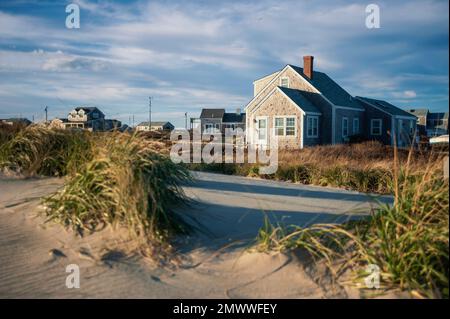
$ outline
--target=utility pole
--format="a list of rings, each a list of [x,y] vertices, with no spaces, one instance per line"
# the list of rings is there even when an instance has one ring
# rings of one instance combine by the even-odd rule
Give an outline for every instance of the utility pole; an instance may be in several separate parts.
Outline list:
[[[48,106],[46,106],[45,109],[45,123],[49,122],[48,121]]]
[[[135,118],[133,113],[132,120],[132,126],[134,129],[135,123]]]
[[[149,124],[148,122],[149,128],[149,132],[151,129],[151,113],[152,109],[151,111],[152,105],[152,97],[149,97]]]
[[[185,112],[185,128],[187,131],[188,127],[188,114],[189,113]]]
[[[33,113],[32,117],[32,121],[34,124],[35,120],[35,117]]]

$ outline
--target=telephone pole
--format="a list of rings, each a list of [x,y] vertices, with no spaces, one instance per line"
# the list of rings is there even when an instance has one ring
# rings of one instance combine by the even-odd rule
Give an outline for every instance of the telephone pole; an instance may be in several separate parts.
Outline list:
[[[152,97],[149,97],[149,124],[148,122],[149,128],[149,132],[151,129],[151,113],[152,109],[151,111],[152,105]]]
[[[188,127],[188,114],[189,113],[185,112],[185,128],[187,131]]]
[[[45,123],[49,122],[48,121],[48,106],[46,106],[45,109]]]

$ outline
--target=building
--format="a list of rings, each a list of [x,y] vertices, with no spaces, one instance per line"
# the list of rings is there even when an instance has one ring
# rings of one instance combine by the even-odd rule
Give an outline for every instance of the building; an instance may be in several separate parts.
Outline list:
[[[240,128],[245,132],[245,113],[241,113],[241,109],[237,109],[235,113],[229,113],[224,110],[226,109],[220,108],[215,109],[213,108],[203,108],[199,119],[191,119],[191,128],[201,128],[202,133],[212,133],[219,132],[224,134],[226,128],[235,129]]]
[[[121,127],[121,122],[115,119],[105,119],[105,114],[96,107],[77,107],[70,111],[67,118],[58,118],[54,119],[50,122],[50,126],[52,127],[64,129],[84,129],[92,131],[110,131],[118,129]]]
[[[448,124],[448,120],[449,112],[431,112],[427,109],[408,109],[407,112],[416,116],[417,118],[417,123],[418,131],[421,136],[434,137],[448,134],[449,130]]]
[[[142,122],[137,125],[136,128],[137,131],[149,131],[151,127],[151,131],[172,131],[175,127],[170,122],[166,121],[151,122],[150,126],[148,121],[146,122]]]
[[[13,124],[27,126],[32,124],[32,122],[26,118],[10,118],[6,119],[0,119],[0,123],[2,124],[11,125],[15,125]]]
[[[254,81],[254,96],[245,107],[246,113],[246,138],[248,144],[264,147],[269,146],[272,138],[277,137],[279,147],[300,148],[314,145],[347,143],[353,138],[372,140],[377,140],[389,145],[394,145],[394,138],[397,137],[397,145],[406,146],[412,142],[411,132],[415,130],[417,118],[416,117],[385,101],[352,96],[326,74],[315,70],[313,65],[314,57],[306,55],[303,59],[303,68],[288,64],[282,69]]]

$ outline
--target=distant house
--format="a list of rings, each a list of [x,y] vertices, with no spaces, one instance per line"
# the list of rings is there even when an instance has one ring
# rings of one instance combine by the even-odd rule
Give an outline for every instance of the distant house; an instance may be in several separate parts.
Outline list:
[[[222,108],[213,109],[215,108],[204,108],[201,112],[200,119],[191,119],[192,127],[193,129],[196,123],[200,127],[202,133],[210,133],[219,132],[224,134],[226,128],[235,129],[240,128],[245,131],[245,113],[241,113],[240,109],[238,109],[233,113],[224,111],[226,110]]]
[[[325,73],[314,70],[313,64],[314,56],[304,56],[303,61],[303,68],[288,64],[282,69],[254,81],[254,96],[246,106],[246,139],[248,144],[264,147],[269,146],[272,139],[277,138],[279,147],[300,148],[313,145],[344,143],[350,141],[352,137],[373,140],[377,140],[389,145],[394,145],[394,137],[397,137],[397,145],[407,145],[412,142],[411,133],[416,129],[416,117],[387,102],[363,97],[353,97]]]
[[[27,126],[33,123],[29,120],[25,118],[10,118],[6,119],[0,119],[0,123],[8,125],[20,124],[26,126]]]
[[[449,133],[449,129],[448,122],[449,112],[431,112],[427,109],[408,109],[407,112],[416,116],[417,118],[417,124],[420,134],[430,137],[445,135]]]
[[[54,119],[50,122],[50,126],[53,127],[65,129],[77,128],[78,129],[84,129],[92,131],[109,131],[121,128],[121,122],[115,119],[105,119],[105,114],[100,110],[96,107],[77,107],[70,111],[67,118],[58,118]]]
[[[137,125],[136,128],[137,131],[172,131],[175,127],[171,123],[167,121],[163,121],[151,122],[150,126],[148,121],[146,122],[142,122]]]

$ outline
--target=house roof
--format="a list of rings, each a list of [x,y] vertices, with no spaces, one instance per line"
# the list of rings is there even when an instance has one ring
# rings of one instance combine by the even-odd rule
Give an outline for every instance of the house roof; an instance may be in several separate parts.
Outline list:
[[[430,112],[428,115],[428,119],[433,120],[448,120],[449,113],[447,112]]]
[[[103,114],[97,107],[87,107],[81,106],[83,107],[76,107],[75,110],[78,111],[82,109],[87,113],[89,113],[96,110],[97,111]]]
[[[245,123],[245,113],[224,113],[223,120],[224,123]]]
[[[171,124],[170,122],[166,121],[152,121],[151,124],[151,126],[163,126],[167,124]],[[139,126],[149,126],[149,122],[147,120],[146,122],[142,122],[137,125]]]
[[[403,116],[412,117],[416,118],[416,116],[401,109],[383,100],[374,99],[365,97],[361,97],[357,96],[356,98],[362,102],[368,104],[385,112],[391,115],[398,116]]]
[[[327,99],[335,105],[342,106],[357,108],[361,107],[357,101],[346,91],[326,74],[322,72],[314,71],[313,72],[312,80],[303,74],[303,68],[292,65],[288,65],[296,72],[323,94],[326,99]]]
[[[407,109],[406,111],[411,114],[417,116],[427,116],[428,112],[429,113],[428,109]]]
[[[314,105],[316,99],[319,94],[300,90],[283,87],[278,87],[287,97],[306,113],[321,113],[319,109]]]
[[[201,113],[200,118],[215,118],[222,119],[225,113],[225,109],[221,108],[213,109],[208,108],[204,108]]]

